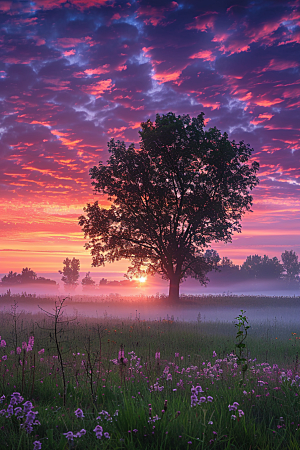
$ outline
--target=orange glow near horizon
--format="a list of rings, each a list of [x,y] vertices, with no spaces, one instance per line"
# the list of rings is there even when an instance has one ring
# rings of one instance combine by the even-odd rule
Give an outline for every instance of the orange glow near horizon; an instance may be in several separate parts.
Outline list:
[[[20,209],[7,204],[1,204],[3,212],[2,227],[1,231],[3,239],[0,251],[0,274],[6,274],[10,270],[20,273],[23,267],[29,267],[39,274],[61,270],[63,266],[63,260],[67,257],[80,259],[81,267],[79,271],[104,274],[119,273],[118,278],[122,279],[129,265],[129,261],[124,260],[101,267],[91,267],[92,261],[90,253],[84,249],[85,240],[82,232],[78,224],[78,218],[83,212],[83,204],[76,204],[68,206],[32,203]],[[242,222],[242,234],[234,234],[232,244],[212,243],[212,248],[218,251],[220,257],[227,256],[236,264],[242,264],[248,255],[255,254],[280,257],[285,250],[294,249],[298,254],[297,242],[300,205],[296,201],[285,199],[266,203],[262,198],[254,204],[253,213],[247,213]],[[143,285],[148,280],[145,276],[138,279]],[[109,203],[104,199],[102,206],[109,207]],[[286,217],[290,218],[291,224],[286,223]],[[94,201],[98,198],[92,197],[90,201]]]
[[[258,9],[253,1],[245,9],[240,1],[224,10],[222,2],[210,3],[169,1],[154,6],[149,2],[119,2],[103,0],[40,0],[29,2],[0,1],[0,9],[6,32],[1,42],[2,57],[0,71],[2,110],[0,117],[0,170],[1,188],[0,211],[0,273],[19,272],[27,266],[39,274],[61,271],[65,257],[80,259],[80,271],[122,278],[131,262],[121,260],[103,267],[91,268],[92,257],[84,247],[85,239],[77,221],[87,203],[98,201],[103,208],[111,207],[107,198],[93,192],[89,170],[100,162],[105,165],[109,156],[107,143],[112,139],[124,141],[127,149],[132,142],[139,150],[140,124],[171,111],[178,116],[187,114],[194,118],[203,112],[206,128],[215,127],[237,143],[243,141],[255,150],[251,159],[260,163],[259,177],[260,183],[253,191],[253,212],[243,215],[241,233],[233,234],[232,243],[212,242],[211,247],[240,266],[247,256],[255,254],[280,257],[285,250],[294,250],[300,257],[300,148],[299,139],[300,107],[299,55],[300,47],[299,14],[294,2],[272,2],[272,15],[269,2],[261,2]],[[140,276],[141,288],[146,292],[151,280]]]

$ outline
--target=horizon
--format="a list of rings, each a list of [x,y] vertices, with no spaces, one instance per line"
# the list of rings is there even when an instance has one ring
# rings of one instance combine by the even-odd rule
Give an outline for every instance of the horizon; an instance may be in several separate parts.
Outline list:
[[[260,183],[253,191],[253,213],[246,213],[241,222],[242,232],[233,236],[232,244],[213,243],[211,247],[240,266],[248,255],[280,256],[286,250],[293,250],[300,256],[299,224],[300,216],[300,146],[299,142],[300,104],[300,2],[238,2],[229,6],[220,0],[208,5],[199,5],[191,0],[181,3],[162,1],[157,8],[152,1],[124,2],[70,0],[67,4],[56,0],[15,2],[9,0],[0,4],[0,21],[3,34],[0,68],[0,89],[2,100],[2,114],[0,120],[0,155],[2,195],[0,206],[1,220],[0,272],[5,274],[10,270],[19,273],[25,266],[40,274],[61,270],[66,257],[80,259],[82,272],[118,273],[123,277],[129,264],[125,260],[97,268],[91,268],[91,255],[83,248],[85,241],[77,220],[86,204],[98,200],[102,206],[109,206],[106,199],[93,193],[88,171],[94,165],[108,160],[107,143],[111,137],[139,146],[138,132],[141,122],[169,112],[194,117],[204,111],[207,128],[215,126],[237,141],[243,140],[255,149],[251,159],[260,162]]]

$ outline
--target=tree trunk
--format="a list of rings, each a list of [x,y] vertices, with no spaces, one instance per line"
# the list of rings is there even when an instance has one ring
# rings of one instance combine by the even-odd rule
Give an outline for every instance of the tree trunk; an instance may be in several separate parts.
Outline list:
[[[179,291],[180,279],[178,276],[174,275],[171,278],[170,276],[169,293],[169,302],[173,304],[175,303],[179,303]]]

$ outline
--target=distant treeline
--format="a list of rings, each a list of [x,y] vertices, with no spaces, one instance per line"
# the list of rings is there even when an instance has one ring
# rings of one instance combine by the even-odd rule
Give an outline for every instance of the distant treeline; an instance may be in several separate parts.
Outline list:
[[[281,261],[276,257],[270,258],[266,255],[263,256],[255,255],[248,256],[241,266],[235,264],[227,257],[220,258],[216,251],[209,249],[210,257],[219,260],[216,265],[216,271],[208,272],[208,277],[211,283],[216,284],[229,284],[247,281],[262,280],[281,280],[288,284],[299,285],[299,281],[300,265],[297,254],[293,251],[285,251],[281,256]]]
[[[215,269],[207,274],[210,283],[222,285],[251,281],[270,280],[279,280],[293,287],[300,286],[300,264],[298,260],[298,255],[292,250],[286,250],[281,256],[281,261],[276,257],[271,258],[267,256],[249,255],[241,266],[235,264],[227,257],[221,258],[215,250],[207,250],[204,257],[214,262]],[[28,268],[24,268],[21,274],[11,271],[1,279],[2,285],[9,286],[29,284],[38,284],[57,285],[57,283],[53,280],[42,277],[38,277],[34,271]],[[67,288],[78,286],[80,263],[79,259],[74,258],[72,259],[66,258],[63,263],[64,265],[63,270],[58,272],[63,275],[62,280]],[[138,280],[109,281],[103,277],[98,284],[92,278],[89,271],[81,280],[82,288],[87,289],[117,286],[122,287],[133,287],[140,284]]]
[[[38,277],[34,271],[29,268],[23,268],[21,274],[11,271],[1,279],[1,284],[7,286],[14,286],[30,284],[44,284],[54,286],[58,284],[53,280],[42,277]]]

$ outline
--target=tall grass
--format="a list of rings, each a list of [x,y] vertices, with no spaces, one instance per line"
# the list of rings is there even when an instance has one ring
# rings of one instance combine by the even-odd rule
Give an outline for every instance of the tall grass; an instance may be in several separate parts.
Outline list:
[[[235,354],[237,342],[234,322],[203,322],[200,317],[192,323],[169,320],[151,321],[113,319],[106,317],[95,319],[62,317],[55,337],[55,323],[53,318],[42,313],[35,315],[10,311],[0,313],[0,326],[2,343],[0,349],[0,385],[2,400],[0,415],[1,439],[0,448],[19,449],[65,449],[94,449],[99,448],[118,449],[297,449],[300,444],[298,354],[300,343],[298,338],[299,330],[287,329],[276,322],[252,325],[248,332],[244,354],[249,366],[243,379]],[[37,412],[30,432],[23,406],[26,401],[32,401],[32,412]],[[24,400],[10,407],[13,392],[19,392]],[[29,336],[34,336],[33,348],[28,347]],[[57,342],[61,353],[63,368],[58,357]],[[66,385],[66,395],[64,407],[64,392],[63,371]],[[76,417],[78,407],[85,417]],[[229,408],[236,401],[238,406]]]

